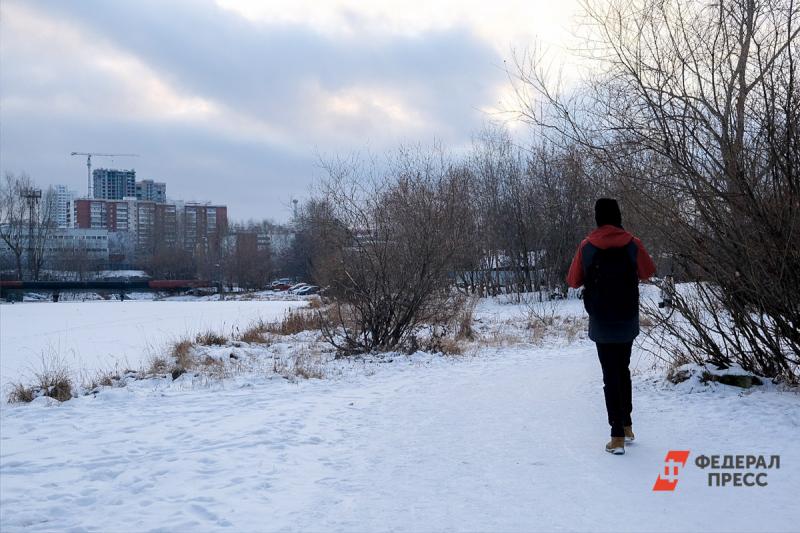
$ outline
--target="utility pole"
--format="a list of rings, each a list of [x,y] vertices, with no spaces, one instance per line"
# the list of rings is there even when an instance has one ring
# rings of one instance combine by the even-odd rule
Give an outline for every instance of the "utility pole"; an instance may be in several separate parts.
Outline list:
[[[36,211],[36,207],[41,199],[42,191],[32,187],[24,188],[20,195],[20,197],[25,199],[27,204],[29,213],[28,220],[28,240],[27,244],[28,248],[28,266],[32,280],[34,276],[34,215]]]

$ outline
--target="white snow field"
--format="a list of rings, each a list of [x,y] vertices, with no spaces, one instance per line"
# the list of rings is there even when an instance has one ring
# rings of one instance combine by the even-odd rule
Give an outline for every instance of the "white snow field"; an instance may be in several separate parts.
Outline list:
[[[366,361],[330,361],[328,378],[290,381],[265,373],[244,374],[216,382],[196,381],[186,374],[177,380],[144,380],[59,404],[44,397],[27,406],[0,406],[0,530],[12,531],[574,531],[797,531],[800,520],[800,395],[769,385],[744,391],[721,385],[704,386],[692,381],[673,387],[637,348],[634,354],[634,426],[638,438],[621,457],[603,451],[607,436],[600,370],[592,343],[555,338],[538,344],[486,345],[466,356],[446,357],[420,353]],[[694,459],[701,454],[780,454],[780,469],[768,469],[767,487],[708,487],[706,471],[695,466]],[[691,451],[674,493],[651,491],[670,449]],[[514,320],[515,307],[483,304],[478,311],[479,329]],[[572,301],[563,308],[579,309]]]
[[[0,305],[0,384],[4,391],[9,382],[24,379],[42,366],[42,358],[57,357],[75,372],[132,368],[137,370],[157,350],[182,337],[207,330],[212,330],[229,334],[233,328],[245,326],[258,319],[270,320],[282,317],[287,310],[307,302],[250,301],[99,301],[27,302]]]

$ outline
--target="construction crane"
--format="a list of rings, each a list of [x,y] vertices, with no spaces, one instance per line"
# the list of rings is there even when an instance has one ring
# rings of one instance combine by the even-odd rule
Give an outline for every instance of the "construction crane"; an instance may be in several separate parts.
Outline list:
[[[92,199],[92,173],[91,169],[92,163],[92,156],[111,157],[138,157],[138,154],[119,154],[97,153],[71,152],[71,156],[82,155],[87,156],[87,164],[88,186],[88,197]]]

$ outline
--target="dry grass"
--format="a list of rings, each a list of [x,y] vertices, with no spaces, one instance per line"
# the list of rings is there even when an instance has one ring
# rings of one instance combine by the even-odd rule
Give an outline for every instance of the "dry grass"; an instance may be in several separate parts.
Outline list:
[[[258,330],[253,332],[262,335],[269,333],[277,335],[291,335],[307,331],[319,331],[322,327],[322,322],[319,310],[312,311],[304,309],[295,310],[293,309],[288,311],[280,322],[260,323],[254,327]]]
[[[195,368],[197,364],[193,356],[193,351],[196,345],[192,340],[187,338],[175,342],[170,348],[168,356],[158,354],[151,357],[147,369],[144,371],[143,376],[154,376],[170,374],[173,380],[186,372]],[[203,337],[214,334],[207,333],[203,333]],[[198,339],[202,336],[198,334]]]
[[[294,375],[304,379],[323,379],[325,376],[322,366],[318,363],[312,363],[303,359],[295,361],[294,370]]]
[[[252,344],[263,344],[268,345],[272,344],[272,339],[270,335],[270,330],[276,327],[262,321],[258,321],[252,325],[238,336],[238,340]]]
[[[115,374],[105,373],[100,375],[97,381],[98,386],[113,386],[115,381],[119,381],[120,377]]]
[[[145,375],[155,375],[164,374],[170,371],[173,365],[169,363],[165,357],[160,355],[155,355],[150,358],[148,367],[145,371]]]
[[[439,341],[438,351],[445,355],[462,355],[464,352],[464,348],[462,344],[459,340],[448,337],[444,337]]]
[[[42,357],[42,370],[34,374],[34,384],[26,385],[19,383],[13,384],[8,397],[8,403],[27,403],[40,396],[47,396],[62,402],[71,399],[73,395],[73,384],[70,371],[66,364],[56,356]]]
[[[273,356],[272,372],[288,380],[293,381],[297,379],[323,379],[327,376],[327,372],[323,362],[324,360],[323,354],[318,343],[307,344],[303,343],[295,347],[294,352],[283,357],[279,356]]]
[[[464,302],[462,306],[458,311],[455,317],[455,339],[460,340],[467,340],[472,341],[475,337],[475,333],[473,329],[474,313],[478,302],[478,298],[470,298]]]
[[[306,331],[311,331],[320,330],[322,326],[319,313],[318,312],[301,310],[289,310],[280,323],[279,332],[282,335],[290,335]]]
[[[13,383],[7,398],[9,403],[30,403],[37,396],[35,388],[32,386],[27,386],[20,383]]]
[[[539,344],[543,341],[545,336],[548,331],[549,327],[548,325],[540,321],[530,323],[529,328],[531,335],[530,339],[533,344]]]
[[[569,318],[569,317],[564,320],[564,329],[568,342],[572,343],[582,332],[587,330],[588,322],[585,318]]]
[[[207,356],[195,364],[195,370],[200,369],[202,373],[212,378],[220,380],[229,377],[234,374],[233,369],[227,367],[225,363],[221,360]]]
[[[684,353],[675,353],[671,359],[667,371],[667,380],[675,384],[684,381],[690,377],[690,373],[688,372],[679,370],[679,367],[692,362]]]
[[[84,378],[82,381],[82,388],[86,390],[92,391],[100,387],[111,387],[118,383],[122,379],[119,373],[115,371],[99,371],[89,378]]]
[[[478,345],[488,347],[505,347],[520,344],[540,345],[548,340],[565,340],[570,344],[583,336],[587,328],[588,322],[586,318],[569,316],[563,317],[557,315],[549,319],[542,320],[538,319],[528,320],[527,313],[519,319],[506,319],[492,322],[489,328],[482,331],[477,341]]]
[[[228,342],[228,338],[223,335],[211,331],[207,331],[197,335],[195,340],[196,344],[204,346],[213,346],[211,345],[222,346]]]
[[[462,344],[454,335],[450,335],[447,328],[432,328],[431,336],[423,340],[422,350],[431,353],[440,353],[446,355],[460,355],[464,352]],[[407,350],[408,353],[413,353],[417,347],[416,342],[414,342],[411,350]]]
[[[191,352],[194,345],[189,339],[185,339],[177,342],[173,345],[171,353],[178,368],[187,369],[192,366]]]
[[[556,313],[558,304],[554,301],[546,299],[539,301],[533,298],[525,302],[525,312],[527,324],[532,328],[538,325],[549,327],[554,325],[557,317]]]
[[[254,326],[249,328],[239,335],[238,339],[245,343],[256,344],[269,344],[269,340],[265,336],[266,333],[262,327]]]

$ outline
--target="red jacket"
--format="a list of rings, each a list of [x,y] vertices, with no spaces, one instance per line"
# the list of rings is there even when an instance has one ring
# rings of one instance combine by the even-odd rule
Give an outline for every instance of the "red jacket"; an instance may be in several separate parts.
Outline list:
[[[585,245],[589,243],[601,249],[621,247],[625,246],[633,240],[638,250],[637,255],[638,278],[643,281],[651,277],[656,272],[656,267],[641,241],[623,229],[612,225],[604,225],[594,230],[580,244],[573,260],[566,280],[570,287],[577,288],[583,285],[584,279],[582,252]]]

